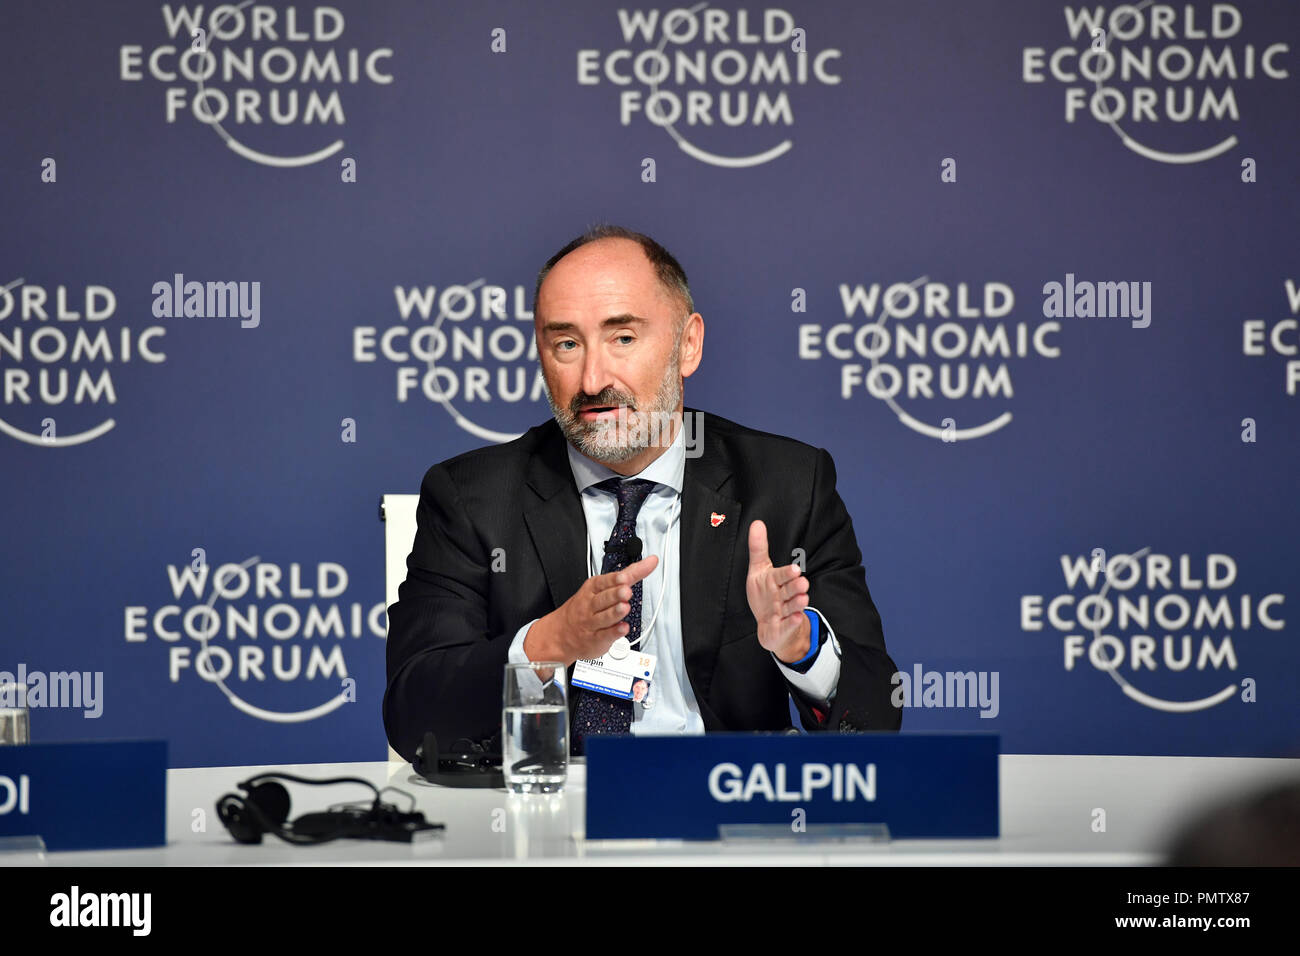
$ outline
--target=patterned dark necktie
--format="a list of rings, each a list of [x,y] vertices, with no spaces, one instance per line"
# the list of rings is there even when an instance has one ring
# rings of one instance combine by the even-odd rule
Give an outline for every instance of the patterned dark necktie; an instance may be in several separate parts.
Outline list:
[[[585,737],[594,734],[628,734],[632,728],[633,702],[580,688],[574,688],[573,753],[581,756],[585,751]],[[618,513],[610,540],[607,546],[601,572],[605,574],[624,569],[630,562],[624,545],[635,535],[637,515],[655,483],[644,479],[627,480],[615,478],[600,482],[596,487],[615,494],[618,500]],[[629,628],[626,639],[635,644],[641,633],[642,583],[638,581],[633,587],[629,614],[624,618]]]

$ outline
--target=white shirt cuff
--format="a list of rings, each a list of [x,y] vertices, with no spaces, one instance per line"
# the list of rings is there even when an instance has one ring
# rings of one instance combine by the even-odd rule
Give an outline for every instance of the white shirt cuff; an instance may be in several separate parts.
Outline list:
[[[525,664],[531,662],[524,650],[524,642],[527,634],[532,625],[539,619],[534,619],[523,626],[518,630],[510,646],[508,653],[508,662],[514,664]]]
[[[841,670],[841,663],[838,648],[830,646],[836,639],[824,616],[815,608],[809,608],[820,617],[821,643],[813,664],[804,674],[787,666],[774,655],[773,656],[787,682],[811,699],[817,701],[830,701],[834,696]]]

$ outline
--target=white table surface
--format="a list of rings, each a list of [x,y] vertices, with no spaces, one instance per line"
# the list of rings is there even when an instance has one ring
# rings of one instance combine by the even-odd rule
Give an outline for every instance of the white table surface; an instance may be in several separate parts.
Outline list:
[[[512,796],[501,790],[443,788],[424,782],[408,764],[383,762],[256,767],[173,769],[168,772],[167,846],[153,849],[49,853],[6,862],[82,866],[531,864],[802,865],[1159,865],[1172,833],[1192,814],[1211,803],[1269,783],[1300,777],[1300,760],[1257,758],[1001,755],[1001,838],[988,840],[902,840],[884,844],[771,841],[762,844],[682,841],[588,841],[584,839],[585,765],[574,763],[564,795]],[[268,834],[260,846],[235,844],[215,814],[216,800],[253,774],[274,769],[314,778],[352,775],[410,792],[428,819],[448,825],[443,835],[421,845],[347,840],[311,847],[293,847]],[[289,783],[292,817],[369,794],[355,784],[313,788]],[[1092,830],[1095,808],[1106,810],[1106,832]],[[405,799],[389,791],[384,800],[405,806]]]

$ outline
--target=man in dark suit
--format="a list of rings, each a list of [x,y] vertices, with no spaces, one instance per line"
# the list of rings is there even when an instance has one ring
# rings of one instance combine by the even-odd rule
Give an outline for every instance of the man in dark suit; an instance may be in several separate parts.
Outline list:
[[[836,490],[835,468],[828,452],[682,406],[682,383],[701,363],[704,326],[677,261],[650,238],[616,227],[596,227],[550,258],[539,276],[534,313],[538,350],[554,418],[508,443],[472,451],[432,467],[423,480],[408,574],[390,611],[384,720],[390,743],[408,761],[427,730],[443,741],[487,738],[500,730],[503,668],[508,661],[558,661],[567,666],[632,647],[654,653],[659,661],[647,697],[637,703],[573,688],[576,753],[586,732],[681,733],[782,730],[790,725],[788,701],[793,699],[805,729],[819,731],[895,730],[902,717],[890,700],[895,665],[888,655],[849,516]]]

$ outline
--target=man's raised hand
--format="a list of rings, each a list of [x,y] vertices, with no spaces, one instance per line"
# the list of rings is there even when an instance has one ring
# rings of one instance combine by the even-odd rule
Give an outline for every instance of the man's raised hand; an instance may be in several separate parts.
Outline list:
[[[523,648],[529,659],[535,661],[560,661],[567,667],[577,659],[600,658],[617,639],[628,634],[628,625],[622,621],[630,611],[633,585],[649,576],[657,566],[658,556],[650,555],[622,569],[588,578],[563,605],[534,623],[525,637]]]
[[[797,662],[809,652],[811,641],[811,625],[804,611],[809,605],[808,593],[810,584],[796,563],[774,568],[769,555],[766,527],[762,521],[756,520],[750,524],[748,536],[749,564],[746,582],[747,599],[756,622],[759,643],[785,663]]]

